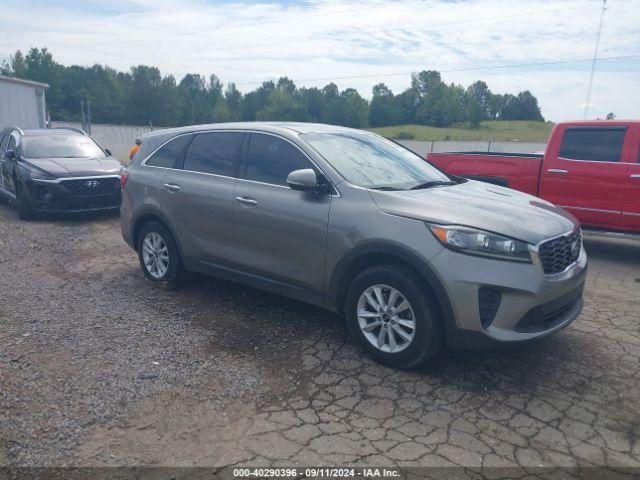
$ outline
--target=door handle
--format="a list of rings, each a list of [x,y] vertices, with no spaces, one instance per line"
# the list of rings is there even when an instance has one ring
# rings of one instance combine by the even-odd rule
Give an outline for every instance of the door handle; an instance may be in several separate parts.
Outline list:
[[[256,206],[258,203],[258,201],[254,199],[249,198],[240,196],[236,197],[235,196],[235,200],[242,204],[249,206]]]
[[[636,179],[640,179],[640,174],[632,174],[631,173],[630,178]]]
[[[165,183],[164,186],[167,190],[174,192],[181,190],[181,188],[180,186],[175,184]]]
[[[568,174],[568,171],[565,169],[548,169],[547,171],[548,173],[559,174]]]

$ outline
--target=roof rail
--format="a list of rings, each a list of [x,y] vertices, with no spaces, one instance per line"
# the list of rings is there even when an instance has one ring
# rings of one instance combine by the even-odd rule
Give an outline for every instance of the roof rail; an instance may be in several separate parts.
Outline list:
[[[73,127],[55,127],[51,129],[54,130],[69,130],[78,132],[84,135],[88,135],[86,132],[81,129]]]

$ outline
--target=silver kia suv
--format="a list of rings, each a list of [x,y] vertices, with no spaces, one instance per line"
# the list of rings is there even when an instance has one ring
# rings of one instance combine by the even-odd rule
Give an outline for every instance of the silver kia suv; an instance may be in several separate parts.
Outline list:
[[[321,124],[268,122],[216,124],[170,129],[147,134],[135,161],[122,174],[123,195],[121,217],[123,238],[138,254],[141,267],[148,280],[172,285],[187,271],[203,273],[256,287],[343,313],[351,336],[377,361],[393,368],[408,368],[431,359],[443,346],[481,348],[491,344],[523,342],[547,336],[567,326],[580,314],[587,264],[579,224],[571,215],[543,200],[509,189],[447,175],[400,145],[369,132]]]

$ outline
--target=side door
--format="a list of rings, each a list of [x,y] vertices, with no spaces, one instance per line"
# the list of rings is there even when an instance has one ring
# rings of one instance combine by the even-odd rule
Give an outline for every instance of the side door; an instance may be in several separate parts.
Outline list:
[[[545,155],[542,167],[540,197],[564,208],[574,215],[586,226],[613,229],[620,228],[622,220],[622,208],[624,196],[624,189],[620,187],[625,183],[627,168],[623,154],[623,148],[628,128],[624,125],[612,126],[569,126],[561,133],[562,139],[550,146]]]
[[[232,199],[244,137],[244,131],[213,131],[196,133],[186,148],[182,162],[176,169],[169,170],[163,181],[166,199],[163,203],[167,207],[186,263],[206,268],[228,266],[232,263],[234,254],[233,217],[233,206]]]
[[[9,133],[4,133],[0,132],[0,189],[4,189],[4,177],[2,173],[5,161],[4,160],[4,153],[6,150],[6,146],[8,142],[9,138]]]
[[[640,124],[634,124],[634,135],[631,144],[631,160],[628,165],[628,169],[625,188],[625,195],[622,215],[623,229],[634,232],[640,233]]]
[[[332,195],[300,192],[290,189],[286,183],[287,176],[294,170],[310,168],[320,173],[316,166],[300,148],[287,139],[271,134],[254,132],[250,134],[243,166],[234,193],[236,252],[237,263],[242,270],[262,282],[261,287],[307,301],[318,302],[322,299],[323,290],[328,219]]]

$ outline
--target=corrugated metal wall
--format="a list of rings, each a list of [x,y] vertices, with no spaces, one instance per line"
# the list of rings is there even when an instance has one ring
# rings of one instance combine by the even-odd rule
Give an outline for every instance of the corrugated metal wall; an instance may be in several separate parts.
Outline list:
[[[30,85],[17,83],[0,79],[0,130],[9,126],[15,126],[23,128],[45,128],[46,124],[45,111],[45,89]]]
[[[545,150],[546,143],[540,142],[497,142],[475,141],[433,141],[399,140],[398,142],[422,156],[430,152],[465,151],[488,151],[510,153],[533,153]],[[102,146],[111,150],[115,157],[127,164],[129,151],[134,142],[136,137],[153,130],[149,127],[120,125],[94,124],[91,127],[93,136]],[[81,124],[68,122],[52,122],[52,127],[59,127],[68,126],[81,129]]]

